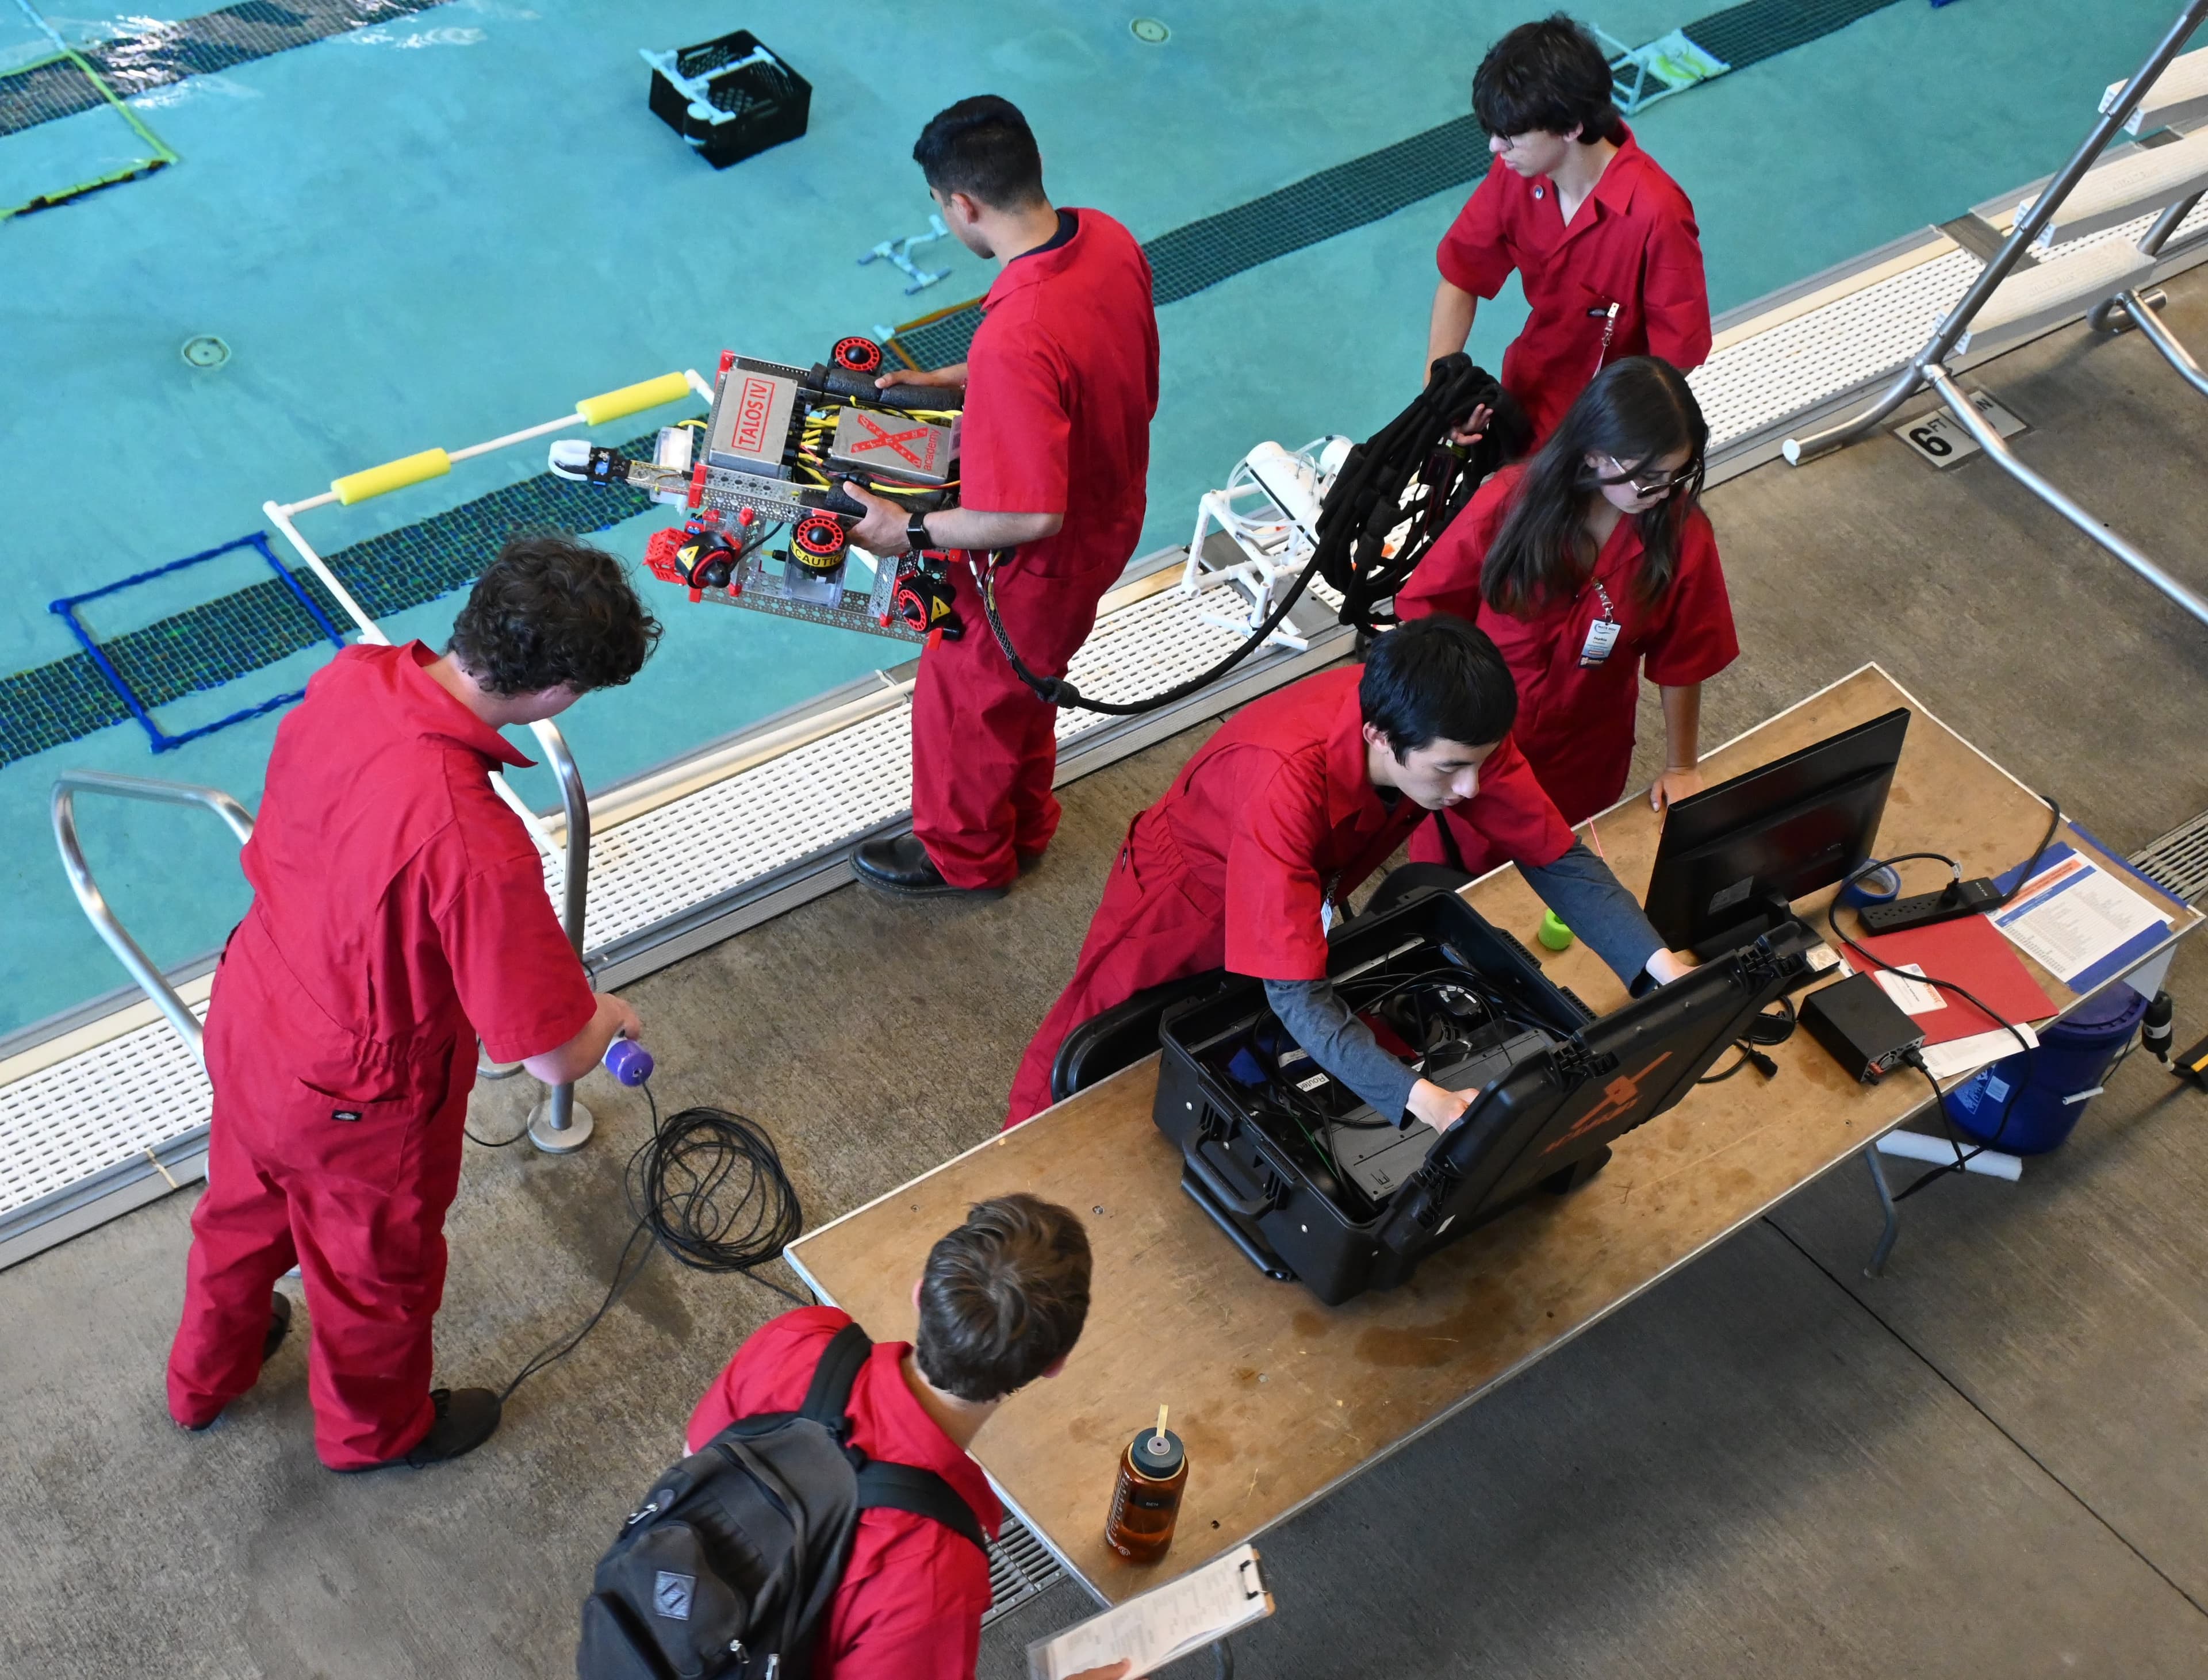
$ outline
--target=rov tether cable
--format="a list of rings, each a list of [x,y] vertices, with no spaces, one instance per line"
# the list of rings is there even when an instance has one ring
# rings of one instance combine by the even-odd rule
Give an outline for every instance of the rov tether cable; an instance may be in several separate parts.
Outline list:
[[[597,1309],[573,1333],[546,1346],[528,1359],[500,1394],[501,1405],[527,1380],[573,1353],[641,1275],[656,1248],[663,1248],[687,1268],[710,1272],[742,1272],[801,1307],[813,1304],[754,1270],[778,1257],[802,1230],[802,1209],[771,1137],[746,1116],[705,1105],[682,1109],[663,1122],[647,1081],[643,1087],[651,1113],[652,1132],[631,1155],[624,1172],[625,1195],[636,1221],[616,1260],[612,1281]]]
[[[1377,625],[1374,608],[1397,591],[1474,488],[1498,466],[1524,452],[1532,433],[1520,407],[1494,377],[1459,351],[1434,362],[1421,394],[1374,437],[1352,449],[1319,509],[1312,556],[1271,613],[1239,646],[1204,672],[1137,701],[1115,702],[1089,699],[1069,679],[1039,676],[1022,661],[1003,622],[995,594],[995,572],[1008,550],[987,554],[975,570],[978,591],[991,632],[1016,675],[1046,703],[1115,716],[1138,716],[1183,700],[1228,674],[1269,639],[1317,576],[1344,596],[1338,621],[1371,631]],[[1449,435],[1483,405],[1491,411],[1482,437],[1468,449],[1449,444]],[[1389,538],[1401,529],[1402,539],[1390,553]]]

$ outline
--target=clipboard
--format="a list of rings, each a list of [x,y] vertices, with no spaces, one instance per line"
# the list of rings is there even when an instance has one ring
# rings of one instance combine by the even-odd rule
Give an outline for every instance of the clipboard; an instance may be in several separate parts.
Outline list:
[[[1131,1677],[1149,1674],[1275,1612],[1275,1602],[1263,1585],[1256,1548],[1245,1542],[1185,1576],[1147,1592],[1072,1628],[1029,1644],[1028,1651],[1030,1680],[1058,1680],[1125,1659],[1131,1662]]]

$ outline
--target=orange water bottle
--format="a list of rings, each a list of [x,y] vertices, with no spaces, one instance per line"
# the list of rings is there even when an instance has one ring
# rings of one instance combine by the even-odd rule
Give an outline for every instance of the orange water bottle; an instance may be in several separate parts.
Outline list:
[[[1166,1428],[1167,1408],[1161,1405],[1155,1430],[1139,1432],[1122,1455],[1105,1531],[1106,1542],[1117,1554],[1136,1563],[1157,1562],[1170,1546],[1189,1473],[1184,1443]]]

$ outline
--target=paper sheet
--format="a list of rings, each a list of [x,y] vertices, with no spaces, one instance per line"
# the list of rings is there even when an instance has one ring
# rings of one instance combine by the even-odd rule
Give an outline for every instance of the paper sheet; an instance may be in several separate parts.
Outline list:
[[[1998,930],[2066,984],[2144,932],[2168,925],[2168,918],[2151,903],[2083,855],[2073,852],[2031,879],[2013,903],[1991,917]]]
[[[1945,1085],[2003,1057],[2021,1053],[2017,1038],[2006,1029],[1998,1029],[1927,1047],[1923,1053],[1927,1069],[1935,1079]],[[2017,1029],[2029,1047],[2037,1048],[2039,1038],[2030,1023],[2020,1023]]]
[[[1191,1573],[1058,1635],[1029,1646],[1029,1670],[1035,1680],[1055,1680],[1125,1659],[1132,1661],[1131,1674],[1144,1675],[1206,1646],[1234,1629],[1272,1614],[1273,1604],[1260,1581],[1256,1548],[1245,1543]]]
[[[1925,1015],[1946,1007],[1946,999],[1935,987],[1923,983],[1925,971],[1921,964],[1912,963],[1901,965],[1899,970],[1874,969],[1874,979],[1899,1008],[1911,1017]]]

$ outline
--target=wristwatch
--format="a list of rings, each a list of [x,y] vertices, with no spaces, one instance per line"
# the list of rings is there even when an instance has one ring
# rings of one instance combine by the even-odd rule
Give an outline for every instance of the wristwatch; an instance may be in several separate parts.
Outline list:
[[[909,549],[915,553],[922,552],[933,544],[925,525],[925,513],[915,512],[909,516],[906,529]]]

